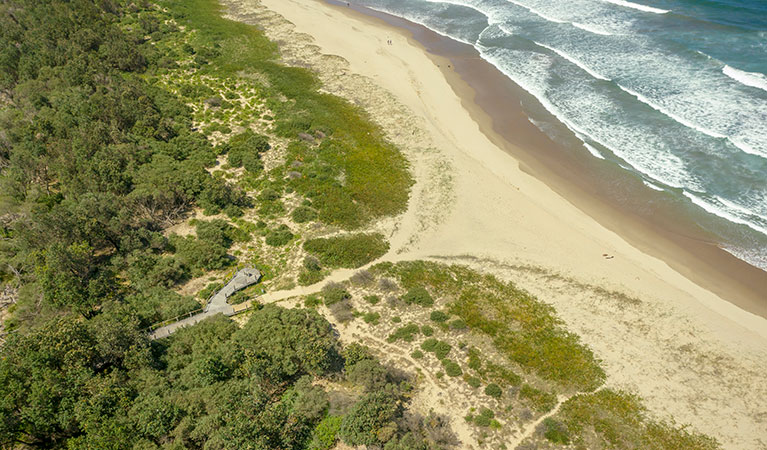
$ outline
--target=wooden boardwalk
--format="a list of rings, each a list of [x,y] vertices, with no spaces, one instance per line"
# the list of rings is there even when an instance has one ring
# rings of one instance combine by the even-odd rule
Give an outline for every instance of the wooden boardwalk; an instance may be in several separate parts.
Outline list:
[[[213,316],[217,314],[222,314],[226,316],[231,316],[250,308],[251,302],[247,302],[247,306],[243,306],[237,305],[233,306],[228,303],[228,298],[235,294],[235,293],[256,283],[260,280],[261,276],[260,272],[256,269],[250,268],[246,268],[238,271],[226,285],[212,296],[209,300],[203,311],[186,318],[152,330],[149,334],[150,339],[157,339],[166,337],[181,328],[193,325],[205,319]]]

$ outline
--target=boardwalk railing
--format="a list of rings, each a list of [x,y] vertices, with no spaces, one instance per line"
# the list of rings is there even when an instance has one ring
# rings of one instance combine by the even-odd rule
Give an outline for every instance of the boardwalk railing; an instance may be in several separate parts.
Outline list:
[[[203,307],[198,309],[194,310],[179,316],[160,322],[153,324],[144,330],[146,333],[150,333],[155,330],[162,327],[169,325],[193,316],[200,313],[204,311]]]

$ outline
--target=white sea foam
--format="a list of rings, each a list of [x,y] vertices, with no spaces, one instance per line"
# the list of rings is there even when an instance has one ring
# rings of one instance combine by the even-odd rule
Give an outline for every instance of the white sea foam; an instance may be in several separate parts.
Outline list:
[[[767,78],[764,74],[751,72],[742,71],[731,67],[726,64],[721,71],[729,77],[747,86],[761,89],[767,91]]]
[[[737,258],[747,262],[752,265],[763,270],[767,271],[767,252],[757,249],[745,249],[737,247],[725,246],[721,248]]]
[[[658,14],[665,14],[671,11],[667,10],[661,9],[622,0],[602,0],[609,3],[634,9],[642,11],[647,12]]]
[[[557,23],[569,23],[565,20],[556,18],[548,16],[542,13],[541,12],[521,3],[511,0],[507,0],[508,2],[523,8],[547,21]]]
[[[440,4],[447,4],[464,7],[475,11],[486,17],[487,20],[490,25],[497,23],[501,23],[499,19],[486,11],[484,11],[473,5],[469,3],[459,1],[451,0],[423,0],[429,3]]]
[[[599,151],[599,150],[585,142],[583,142],[584,147],[596,158],[604,160],[605,158]]]
[[[743,214],[756,216],[763,220],[767,223],[767,216],[758,213],[741,205],[719,196],[715,196],[716,200],[731,209],[738,211]]]
[[[608,149],[614,154],[628,163],[624,168],[630,171],[638,172],[648,178],[656,180],[668,186],[679,188],[687,188],[698,187],[696,183],[684,169],[684,163],[673,154],[653,152],[649,154],[642,152],[638,153],[636,148],[630,151],[624,151],[625,145],[619,142],[613,145],[601,140],[598,133],[588,131],[579,125],[564,112],[552,103],[546,95],[544,86],[537,85],[536,81],[524,79],[510,72],[509,67],[491,53],[491,49],[479,45],[475,46],[485,60],[492,64],[526,91],[535,96],[544,108],[568,128],[585,144],[585,135],[590,140]],[[539,70],[547,70],[545,67]]]
[[[767,228],[766,228],[742,218],[738,215],[727,209],[725,204],[717,205],[710,202],[683,189],[683,194],[696,205],[708,212],[731,222],[747,226],[752,229],[767,236]]]
[[[694,129],[711,137],[723,139],[727,138],[728,136],[706,129],[672,113],[665,108],[653,102],[645,96],[618,84],[618,87],[625,92],[635,97],[652,108],[660,112],[686,127]]]
[[[606,36],[612,36],[613,34],[604,30],[596,28],[590,25],[574,22],[572,22],[572,25],[577,28],[596,34]]]
[[[470,42],[458,36],[453,36],[446,33],[429,24],[422,18],[409,13],[409,15],[371,6],[366,6],[366,8],[382,13],[397,16],[422,26],[444,37],[472,46],[476,43]]]
[[[665,189],[652,183],[645,180],[642,180],[645,185],[650,188],[654,190],[663,192]]]
[[[575,58],[562,51],[557,49],[535,41],[533,42],[538,45],[547,49],[555,53],[565,59],[569,61],[588,73],[590,75],[595,78],[606,81],[610,81],[610,79],[603,76],[599,74]]]

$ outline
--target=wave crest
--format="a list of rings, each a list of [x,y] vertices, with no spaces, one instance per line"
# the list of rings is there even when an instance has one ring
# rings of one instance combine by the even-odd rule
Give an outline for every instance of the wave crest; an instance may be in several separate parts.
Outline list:
[[[760,73],[748,72],[739,70],[726,65],[721,69],[724,74],[744,85],[761,89],[767,91],[767,76]]]
[[[603,0],[603,1],[617,5],[626,7],[646,12],[658,14],[665,14],[671,11],[658,8],[651,7],[646,5],[639,4],[623,0]]]

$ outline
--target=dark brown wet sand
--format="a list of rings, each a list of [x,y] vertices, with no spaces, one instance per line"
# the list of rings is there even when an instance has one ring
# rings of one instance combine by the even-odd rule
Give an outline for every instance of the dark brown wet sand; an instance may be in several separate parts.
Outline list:
[[[482,130],[494,143],[517,159],[524,170],[544,182],[558,194],[639,249],[664,261],[671,267],[692,281],[747,311],[767,318],[767,272],[744,262],[718,247],[715,236],[703,230],[690,218],[678,213],[678,207],[670,197],[646,187],[640,179],[630,175],[613,163],[596,159],[577,142],[557,143],[531,123],[523,106],[547,117],[546,122],[557,120],[545,111],[538,101],[489,63],[482,59],[475,48],[441,35],[422,26],[388,14],[332,0],[325,0],[330,4],[360,13],[406,31],[420,44],[440,67],[451,85]]]

